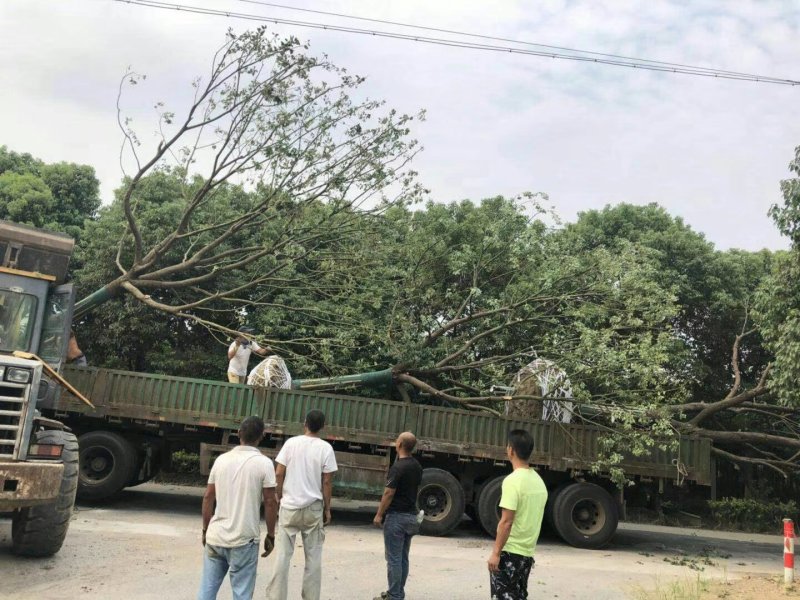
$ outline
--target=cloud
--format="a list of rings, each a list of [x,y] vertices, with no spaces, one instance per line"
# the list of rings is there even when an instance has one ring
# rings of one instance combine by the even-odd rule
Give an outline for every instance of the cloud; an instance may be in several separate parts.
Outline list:
[[[800,139],[800,122],[795,118],[799,89],[665,74],[532,57],[472,51],[316,30],[273,28],[311,41],[313,53],[327,53],[335,63],[368,77],[363,92],[408,113],[426,107],[429,119],[413,130],[426,149],[415,165],[436,201],[478,198],[527,190],[547,192],[565,219],[612,202],[658,202],[723,248],[787,247],[765,214],[770,204],[781,201],[778,185]],[[0,143],[50,161],[63,160],[92,164],[97,169],[106,201],[121,178],[115,105],[118,82],[128,65],[149,75],[145,84],[122,101],[147,136],[152,129],[153,105],[158,99],[177,109],[186,104],[191,78],[204,73],[228,26],[240,30],[249,24],[220,18],[149,9],[102,0],[55,3],[38,0],[0,2],[0,135]],[[430,2],[409,0],[391,3],[366,3],[353,1],[297,2],[301,6],[646,58],[796,78],[800,55],[800,14],[794,2],[590,2]],[[184,0],[188,4],[324,22],[342,22],[331,17],[296,13],[229,0]],[[389,25],[354,24],[384,30]]]

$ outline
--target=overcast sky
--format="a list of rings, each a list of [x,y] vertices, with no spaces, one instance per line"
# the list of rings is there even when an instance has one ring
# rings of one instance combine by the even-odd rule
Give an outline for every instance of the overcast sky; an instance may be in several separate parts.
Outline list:
[[[406,113],[427,108],[427,121],[415,127],[414,134],[426,148],[415,163],[421,180],[440,202],[530,191],[547,193],[561,216],[570,221],[581,211],[620,202],[660,204],[704,234],[720,248],[787,248],[766,214],[770,205],[781,201],[778,181],[789,176],[787,166],[800,142],[800,88],[701,78],[531,57],[448,48],[417,43],[282,26],[272,28],[310,41],[313,53],[326,53],[334,63],[366,77],[365,92]],[[95,166],[106,203],[121,177],[115,106],[118,82],[128,65],[149,76],[130,109],[148,109],[158,99],[180,111],[193,78],[204,73],[228,26],[240,31],[255,23],[153,9],[104,0],[0,0],[0,144],[51,161],[71,161]],[[649,0],[623,2],[390,0],[284,0],[285,4],[570,47],[800,80],[800,2],[787,1],[673,2]],[[229,0],[172,0],[177,3],[328,23],[347,21]],[[390,26],[346,23],[389,31]]]

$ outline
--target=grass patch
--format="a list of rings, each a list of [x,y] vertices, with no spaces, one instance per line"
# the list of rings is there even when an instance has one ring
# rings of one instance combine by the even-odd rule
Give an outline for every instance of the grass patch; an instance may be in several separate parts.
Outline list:
[[[664,583],[657,583],[653,589],[648,589],[639,587],[634,589],[633,596],[634,600],[701,600],[709,589],[709,583],[698,576],[695,578],[691,578]]]

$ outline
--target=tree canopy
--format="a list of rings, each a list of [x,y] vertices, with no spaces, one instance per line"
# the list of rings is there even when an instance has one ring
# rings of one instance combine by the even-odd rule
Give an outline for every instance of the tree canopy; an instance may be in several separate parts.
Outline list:
[[[100,205],[99,184],[92,166],[63,162],[48,164],[26,153],[16,153],[0,145],[0,218],[34,226],[68,233],[76,238],[80,238],[85,220],[93,218]]]

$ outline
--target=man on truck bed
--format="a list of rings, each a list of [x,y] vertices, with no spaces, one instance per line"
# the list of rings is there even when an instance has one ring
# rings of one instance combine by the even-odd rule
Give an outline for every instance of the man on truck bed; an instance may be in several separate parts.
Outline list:
[[[270,350],[267,348],[262,348],[254,341],[250,341],[243,335],[239,335],[229,347],[227,354],[229,361],[227,373],[228,381],[232,383],[246,383],[249,359],[252,351],[264,357]],[[253,334],[254,330],[249,327],[242,327],[238,331],[243,334]]]
[[[534,561],[533,555],[540,531],[548,492],[539,474],[527,464],[534,445],[532,435],[525,430],[517,429],[509,433],[506,452],[514,470],[503,480],[501,497],[499,505],[502,510],[502,516],[498,524],[494,547],[489,560],[491,600],[524,600],[528,598],[528,580]]]

